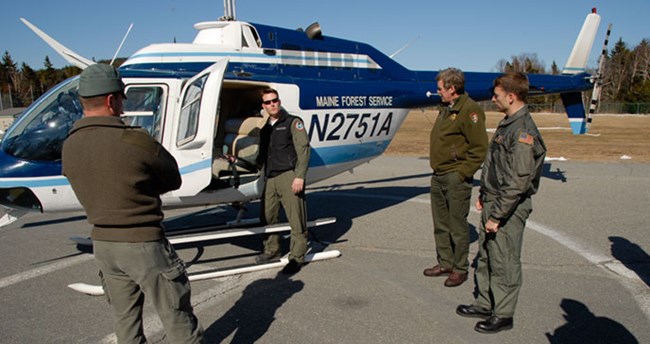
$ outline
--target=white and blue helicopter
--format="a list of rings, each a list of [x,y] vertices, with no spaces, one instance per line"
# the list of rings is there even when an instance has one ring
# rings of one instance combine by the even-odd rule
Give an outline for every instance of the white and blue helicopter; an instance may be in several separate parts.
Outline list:
[[[127,100],[124,105],[124,120],[129,124],[143,127],[169,150],[177,160],[183,180],[181,188],[162,196],[165,207],[182,207],[252,201],[261,197],[264,182],[260,172],[249,167],[230,164],[220,157],[226,153],[245,160],[255,156],[258,149],[258,133],[265,120],[260,114],[260,91],[268,87],[277,88],[287,111],[302,118],[308,131],[312,148],[307,183],[313,183],[347,171],[382,154],[411,110],[438,105],[441,100],[436,91],[436,71],[411,71],[371,46],[363,43],[324,36],[316,22],[304,30],[293,30],[234,20],[234,1],[225,0],[226,14],[219,20],[194,24],[198,33],[192,43],[151,44],[134,53],[118,68],[126,85]],[[61,147],[73,122],[82,116],[82,109],[77,98],[78,76],[63,81],[34,102],[6,132],[0,147],[0,203],[8,209],[1,222],[6,225],[28,210],[45,213],[82,210],[67,180],[61,173]],[[588,15],[562,75],[529,75],[532,95],[561,94],[575,133],[585,133],[591,118],[585,113],[581,92],[594,88],[598,78],[584,72],[600,19],[593,9]],[[466,90],[475,100],[486,100],[492,97],[491,87],[497,73],[466,72]],[[83,69],[94,62],[71,51],[23,19],[26,24],[72,64]]]

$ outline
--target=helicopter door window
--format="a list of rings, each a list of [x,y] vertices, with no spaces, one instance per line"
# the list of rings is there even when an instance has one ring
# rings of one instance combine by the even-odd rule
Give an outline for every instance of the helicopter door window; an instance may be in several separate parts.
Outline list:
[[[199,78],[190,85],[183,100],[180,117],[179,128],[178,126],[177,145],[179,146],[192,141],[196,136],[198,129],[198,121],[199,117],[202,93],[208,74],[206,76]]]
[[[162,133],[161,130],[163,108],[166,90],[161,86],[131,86],[126,89],[127,100],[125,98],[122,119],[128,125],[141,127],[148,131],[150,135],[160,142]]]

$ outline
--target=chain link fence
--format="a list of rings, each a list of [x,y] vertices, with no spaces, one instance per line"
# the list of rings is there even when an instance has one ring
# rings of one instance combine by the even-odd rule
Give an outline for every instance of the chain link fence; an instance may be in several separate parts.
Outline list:
[[[596,111],[597,114],[629,114],[650,115],[650,103],[606,103],[604,102],[599,104],[599,106]],[[530,111],[534,113],[538,113],[542,112],[549,113],[565,113],[565,108],[561,102],[557,102],[554,104],[528,104]],[[497,109],[491,101],[482,101],[481,104],[485,111],[496,111]],[[587,111],[589,106],[584,106]]]

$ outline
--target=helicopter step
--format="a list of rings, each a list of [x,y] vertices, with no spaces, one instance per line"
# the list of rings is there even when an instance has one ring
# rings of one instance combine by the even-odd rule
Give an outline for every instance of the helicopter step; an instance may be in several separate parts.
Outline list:
[[[189,235],[169,238],[169,241],[172,245],[223,239],[254,235],[277,233],[281,232],[290,231],[291,227],[287,223],[272,225],[247,228],[242,228],[226,230],[215,233],[195,235]],[[336,217],[329,217],[306,222],[308,228],[335,223]],[[92,238],[75,236],[69,239],[81,246],[92,246]],[[208,226],[192,229],[192,232],[205,232],[214,231],[224,227],[222,226]]]
[[[227,269],[219,269],[202,271],[188,274],[188,277],[191,282],[218,278],[275,268],[280,268],[288,264],[288,258],[285,256],[279,260],[263,264],[249,264]],[[100,296],[105,293],[101,285],[92,285],[84,283],[74,283],[68,285],[68,287],[78,292],[93,296]],[[342,254],[337,250],[331,250],[322,252],[306,254],[305,259],[306,263],[330,259],[337,258]]]

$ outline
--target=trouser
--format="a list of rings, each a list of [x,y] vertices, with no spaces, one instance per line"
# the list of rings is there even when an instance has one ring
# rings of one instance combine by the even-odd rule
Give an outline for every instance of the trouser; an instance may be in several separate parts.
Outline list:
[[[488,219],[492,201],[484,201],[479,230],[479,241],[478,264],[475,272],[478,294],[473,304],[481,307],[493,310],[495,316],[508,318],[513,317],[522,283],[521,254],[525,224],[527,219],[532,211],[532,198],[528,197],[518,204],[513,214],[506,220],[501,223],[497,233],[485,233],[485,223]]]
[[[467,273],[469,266],[468,258],[469,250],[469,228],[467,218],[469,211],[472,185],[470,180],[462,180],[457,172],[451,172],[443,175],[433,174],[431,180],[431,206],[434,228],[434,237],[436,245],[437,260],[442,268],[451,269],[458,273]]]
[[[202,343],[203,330],[194,314],[190,300],[191,296],[191,289],[184,264],[166,239],[158,241],[129,243],[123,242],[93,241],[94,254],[100,270],[100,275],[107,300],[112,307],[115,318],[115,332],[119,343],[146,343],[143,328],[142,315],[145,296],[151,301],[159,316],[170,343]]]
[[[304,190],[297,195],[293,193],[291,186],[295,177],[295,172],[291,170],[284,172],[277,176],[268,178],[266,182],[265,190],[263,199],[264,217],[266,223],[270,225],[280,223],[279,218],[280,204],[283,207],[291,228],[290,252],[289,259],[293,259],[300,263],[304,263],[304,259],[307,249],[307,236],[305,194]],[[264,252],[271,254],[280,252],[280,237],[276,233],[268,236],[264,242]]]

